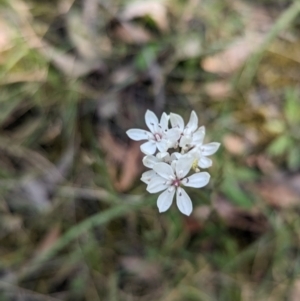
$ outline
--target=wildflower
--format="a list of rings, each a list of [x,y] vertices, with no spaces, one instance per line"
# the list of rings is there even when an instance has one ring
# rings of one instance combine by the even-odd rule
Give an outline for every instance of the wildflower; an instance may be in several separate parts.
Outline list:
[[[159,192],[165,190],[157,199],[157,205],[160,212],[165,212],[171,205],[176,191],[176,202],[179,209],[184,215],[190,215],[192,211],[193,207],[190,197],[181,186],[200,188],[208,184],[210,176],[207,172],[202,172],[194,174],[188,177],[186,177],[192,165],[193,159],[192,157],[181,156],[181,158],[169,165],[166,163],[158,163],[154,165],[153,170],[157,175],[152,174],[147,189],[148,192],[153,193]]]
[[[194,157],[194,164],[198,165],[201,168],[208,168],[212,166],[212,160],[206,157],[213,155],[219,149],[220,145],[220,143],[214,142],[210,142],[212,143],[204,144],[200,143],[195,146],[189,153]],[[204,130],[204,135],[205,133],[205,128]]]
[[[147,110],[145,117],[145,121],[150,131],[139,129],[131,129],[126,132],[129,137],[133,140],[137,141],[144,140],[149,140],[141,145],[141,151],[145,154],[150,155],[154,154],[157,148],[161,152],[166,152],[169,148],[173,146],[174,142],[178,139],[178,132],[174,130],[168,128],[168,124],[169,116],[165,113],[162,114],[160,122],[159,122],[157,117],[151,110]]]
[[[159,122],[155,114],[148,110],[145,116],[146,123],[150,131],[138,129],[131,129],[127,131],[127,135],[132,139],[137,141],[142,140],[149,140],[141,145],[141,151],[146,155],[143,159],[143,164],[150,169],[143,173],[141,179],[147,186],[147,192],[152,193],[163,192],[158,196],[157,205],[160,212],[164,212],[169,209],[173,201],[175,193],[177,206],[182,213],[186,215],[190,215],[193,208],[192,202],[189,196],[186,192],[183,187],[201,188],[208,184],[210,176],[207,172],[200,172],[200,168],[209,168],[212,164],[212,160],[208,157],[216,152],[221,144],[215,142],[204,144],[205,130],[204,126],[198,127],[198,117],[194,111],[191,112],[189,121],[185,126],[183,118],[180,115],[172,113],[169,115],[163,113]],[[169,120],[171,124],[171,128],[169,128]],[[192,175],[191,172],[197,171]]]
[[[150,155],[148,155],[143,158],[143,162],[144,166],[149,167],[147,168],[152,168],[158,163],[164,162],[170,164],[171,164],[171,162],[177,159],[178,153],[172,153],[171,155],[167,152],[162,153],[158,152],[156,156]],[[153,177],[157,176],[157,174],[154,170],[150,170],[143,173],[141,179],[144,183],[149,184],[149,183]]]
[[[184,125],[184,121],[182,117],[180,115],[172,113],[170,115],[170,119],[172,127],[178,130],[180,134],[180,138],[179,145],[182,149],[182,153],[184,153],[198,145],[202,144],[205,134],[205,129],[203,126],[198,128],[198,118],[194,110],[193,112],[192,110],[189,121],[185,127]]]

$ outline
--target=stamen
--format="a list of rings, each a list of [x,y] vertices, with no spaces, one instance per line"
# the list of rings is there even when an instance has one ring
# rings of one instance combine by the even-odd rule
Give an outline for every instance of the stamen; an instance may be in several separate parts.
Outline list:
[[[180,180],[179,179],[175,179],[172,183],[173,186],[178,187],[180,186]]]
[[[154,133],[155,140],[159,142],[160,140],[161,142],[161,135],[157,133],[155,135]]]

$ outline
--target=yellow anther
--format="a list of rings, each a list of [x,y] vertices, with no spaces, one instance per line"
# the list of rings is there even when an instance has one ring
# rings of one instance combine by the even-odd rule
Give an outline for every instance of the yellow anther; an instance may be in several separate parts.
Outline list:
[[[198,164],[198,159],[195,159],[192,164],[192,169],[197,172],[199,171]]]

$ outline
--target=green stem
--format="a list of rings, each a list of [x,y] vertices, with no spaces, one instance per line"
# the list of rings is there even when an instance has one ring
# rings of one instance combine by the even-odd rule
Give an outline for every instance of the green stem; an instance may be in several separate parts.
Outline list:
[[[112,208],[96,214],[86,219],[80,223],[74,226],[64,234],[48,249],[32,260],[28,266],[24,268],[18,278],[19,282],[25,276],[39,268],[40,264],[50,259],[56,255],[60,251],[70,243],[79,237],[79,236],[93,228],[98,226],[103,225],[116,218],[123,216],[127,214],[138,210],[143,207],[153,206],[156,201],[156,197],[152,196],[133,203],[128,203],[117,206],[112,207]]]
[[[259,64],[263,56],[264,52],[281,31],[287,28],[294,20],[300,12],[300,0],[296,0],[293,4],[283,12],[277,21],[271,29],[267,35],[264,41],[257,52],[250,57],[242,73],[238,82],[238,86],[243,88],[248,88],[251,84],[254,77]]]

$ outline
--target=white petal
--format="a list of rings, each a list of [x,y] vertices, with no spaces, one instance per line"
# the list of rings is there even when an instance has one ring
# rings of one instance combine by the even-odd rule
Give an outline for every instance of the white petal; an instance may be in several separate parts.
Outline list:
[[[153,168],[154,171],[159,175],[165,179],[169,180],[174,179],[175,179],[175,176],[172,168],[169,164],[165,163],[157,163]]]
[[[175,152],[171,154],[171,158],[172,162],[174,160],[176,160],[182,157],[183,155],[178,152]]]
[[[202,155],[205,156],[209,156],[215,153],[218,149],[220,145],[220,143],[215,142],[211,142],[213,143],[206,144],[202,146],[201,145]]]
[[[161,117],[160,122],[161,127],[164,132],[166,132],[168,128],[169,116],[164,112]]]
[[[149,193],[156,193],[158,192],[166,189],[169,188],[169,185],[167,180],[162,178],[162,177],[157,176],[153,178],[152,178],[149,183],[146,189]]]
[[[170,119],[172,127],[175,128],[179,128],[181,132],[184,130],[184,122],[183,118],[180,115],[172,113],[170,115]]]
[[[154,133],[152,134],[160,134],[161,137],[163,137],[165,133],[164,133],[160,124],[158,123],[156,124],[154,124],[152,132]]]
[[[206,157],[202,156],[201,156],[198,161],[198,166],[201,168],[208,168],[212,166],[212,160]]]
[[[147,111],[145,115],[145,121],[148,127],[152,133],[154,132],[158,125],[158,119],[157,117],[152,111],[148,110]]]
[[[175,160],[171,161],[171,167],[175,175],[176,169],[176,165],[178,160]]]
[[[173,141],[178,141],[181,135],[181,131],[177,128],[171,128],[173,129],[169,129],[166,134],[166,139]]]
[[[181,147],[185,147],[191,144],[192,142],[192,136],[190,135],[185,135],[181,137],[179,146]]]
[[[174,187],[170,187],[170,188],[166,190],[162,193],[159,196],[157,200],[157,204],[159,211],[159,212],[163,212],[167,211],[170,207],[172,203],[174,197],[175,191]]]
[[[142,161],[143,161],[144,166],[148,167],[149,168],[153,168],[154,164],[159,163],[157,162],[161,162],[161,160],[155,156],[151,155],[148,155],[144,157]]]
[[[137,141],[143,140],[147,140],[150,138],[148,137],[153,137],[152,133],[149,132],[141,129],[131,129],[126,132],[126,133],[131,139]]]
[[[200,188],[205,186],[208,184],[210,177],[210,175],[206,172],[199,172],[201,173],[196,173],[188,177],[181,181],[183,185],[189,187]]]
[[[192,156],[189,156],[185,155],[178,159],[175,169],[176,169],[176,173],[177,177],[181,179],[185,177],[190,170],[193,162],[194,160]]]
[[[155,177],[157,177],[157,176],[156,172],[152,170],[149,170],[147,171],[142,174],[141,181],[145,183],[145,184],[149,184],[151,180]]]
[[[190,133],[194,132],[197,129],[198,125],[198,118],[194,110],[193,112],[192,110],[188,124],[186,126],[185,130],[186,130]]]
[[[159,151],[162,152],[166,152],[168,149],[168,144],[167,140],[163,140],[165,139],[162,140],[158,142],[156,142],[156,145]]]
[[[203,126],[199,128],[193,135],[193,144],[196,145],[202,145],[205,135],[205,127]]]
[[[171,160],[170,154],[167,152],[160,152],[158,153],[157,153],[156,157],[157,155],[157,157],[160,161],[161,162],[169,163]]]
[[[156,155],[156,156],[160,161],[164,160],[165,157],[169,157],[169,153],[167,152],[158,152]]]
[[[185,190],[180,187],[177,188],[176,198],[176,202],[179,209],[182,213],[189,216],[191,214],[193,207],[191,200],[187,193],[186,194]]]
[[[155,153],[156,149],[156,143],[153,141],[149,141],[145,143],[140,146],[141,151],[145,154],[148,155],[153,155]]]
[[[188,155],[192,157],[194,161],[199,159],[199,158],[201,155],[201,150],[197,147],[194,148],[188,152]]]

